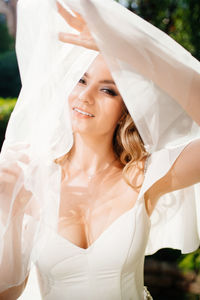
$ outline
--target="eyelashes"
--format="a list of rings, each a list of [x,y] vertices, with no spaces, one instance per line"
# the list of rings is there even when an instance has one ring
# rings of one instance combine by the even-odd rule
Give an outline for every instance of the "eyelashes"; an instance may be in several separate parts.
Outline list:
[[[85,80],[81,78],[79,81],[79,83],[80,83],[84,84],[85,82]]]
[[[100,90],[105,91],[105,93],[106,93],[114,97],[118,95],[113,89],[104,88]],[[79,81],[80,84],[86,84],[86,82],[82,77]]]
[[[114,90],[110,89],[101,89],[107,92],[105,93],[107,93],[113,96],[117,96],[117,95]]]

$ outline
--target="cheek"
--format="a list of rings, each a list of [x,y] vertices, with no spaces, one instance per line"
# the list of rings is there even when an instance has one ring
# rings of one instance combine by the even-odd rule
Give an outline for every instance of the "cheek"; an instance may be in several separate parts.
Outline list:
[[[101,106],[99,107],[98,112],[99,112],[98,115],[94,121],[90,126],[91,126],[90,131],[91,133],[94,132],[97,134],[106,134],[110,133],[114,131],[120,118],[122,112],[121,107],[120,105],[116,105],[116,103],[112,103],[111,105],[107,105],[109,104],[105,102],[103,102]],[[109,101],[108,98],[107,101]],[[105,104],[104,106],[103,103]]]
[[[72,91],[68,98],[68,103],[70,107],[71,107],[74,101],[74,100],[76,97],[75,91]]]
[[[116,125],[116,124],[120,118],[122,113],[122,102],[119,102],[113,101],[104,107],[104,114],[102,114],[102,118],[106,120],[103,121],[112,126]]]

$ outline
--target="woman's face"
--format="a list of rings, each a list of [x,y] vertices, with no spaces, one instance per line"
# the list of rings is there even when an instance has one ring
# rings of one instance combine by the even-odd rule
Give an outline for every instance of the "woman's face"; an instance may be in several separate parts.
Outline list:
[[[80,80],[71,93],[68,99],[69,101],[70,114],[72,122],[72,126],[73,132],[77,132],[92,135],[92,134],[101,135],[108,133],[113,133],[122,114],[123,100],[114,82],[110,72],[104,60],[99,54],[88,70]],[[83,112],[89,113],[91,115],[84,115]]]

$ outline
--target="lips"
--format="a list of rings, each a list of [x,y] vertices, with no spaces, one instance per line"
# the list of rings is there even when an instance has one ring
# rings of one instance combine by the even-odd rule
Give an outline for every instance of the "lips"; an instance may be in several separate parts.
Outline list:
[[[87,114],[91,116],[91,117],[95,117],[92,113],[87,111],[80,107],[73,107],[72,109],[76,111],[78,110],[79,111],[85,113],[83,114]]]

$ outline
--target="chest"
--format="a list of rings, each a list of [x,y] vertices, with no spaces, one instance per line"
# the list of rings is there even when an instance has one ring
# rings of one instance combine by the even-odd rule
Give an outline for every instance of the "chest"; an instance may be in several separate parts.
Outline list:
[[[81,176],[77,176],[72,180],[62,181],[61,188],[58,231],[60,235],[78,247],[86,249],[92,244],[114,223],[127,212],[133,209],[138,196],[138,191],[135,190],[126,183],[120,174],[116,174],[114,177],[98,179],[94,180],[89,183]]]
[[[43,270],[43,273],[51,274],[55,271],[55,276],[56,278],[59,272],[59,277],[68,278],[69,272],[73,277],[73,281],[76,277],[78,281],[77,274],[83,274],[85,271],[86,279],[88,274],[88,269],[101,278],[102,271],[113,273],[116,270],[116,277],[121,273],[122,269],[126,272],[132,272],[137,266],[139,260],[143,258],[149,234],[150,226],[150,221],[145,211],[144,202],[142,200],[138,202],[133,207],[121,215],[116,219],[89,245],[84,248],[82,244],[74,243],[78,242],[79,234],[77,234],[77,240],[69,240],[68,236],[62,236],[49,227],[45,227],[41,235],[42,243],[46,250],[45,252],[44,247],[42,253],[39,254],[40,266]]]

